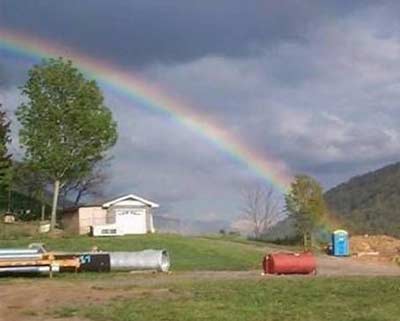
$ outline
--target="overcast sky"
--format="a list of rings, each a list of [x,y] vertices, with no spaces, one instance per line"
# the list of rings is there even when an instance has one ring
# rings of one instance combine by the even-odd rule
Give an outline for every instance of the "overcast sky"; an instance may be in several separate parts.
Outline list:
[[[399,160],[400,142],[399,118],[400,86],[400,6],[397,1],[272,1],[206,0],[198,1],[176,0],[57,0],[0,0],[0,27],[21,32],[58,43],[97,58],[105,59],[126,70],[141,74],[149,83],[166,88],[166,94],[187,100],[200,113],[205,113],[242,138],[249,147],[279,160],[293,173],[304,173],[315,176],[327,189],[353,176]],[[111,180],[107,188],[108,195],[135,193],[161,203],[160,213],[200,219],[233,219],[240,214],[240,190],[260,180],[242,164],[236,162],[206,140],[161,114],[154,113],[103,87],[107,102],[119,124],[120,140],[112,152]],[[19,87],[33,61],[0,50],[0,100],[11,114],[19,102]]]

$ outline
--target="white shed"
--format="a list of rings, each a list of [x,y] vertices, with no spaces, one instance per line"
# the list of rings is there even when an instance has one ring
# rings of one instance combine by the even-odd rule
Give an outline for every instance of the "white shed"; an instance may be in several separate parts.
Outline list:
[[[72,209],[66,210],[63,214],[62,223],[64,228],[68,231],[79,234],[87,234],[91,232],[95,235],[117,235],[140,234],[152,233],[155,231],[153,223],[152,209],[160,206],[151,201],[145,199],[133,194],[130,194],[125,196],[119,197],[101,204],[95,205],[87,205]]]

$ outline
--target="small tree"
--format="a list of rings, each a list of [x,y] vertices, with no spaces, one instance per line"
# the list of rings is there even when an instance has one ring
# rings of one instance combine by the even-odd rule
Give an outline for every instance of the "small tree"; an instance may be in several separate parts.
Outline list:
[[[320,223],[326,212],[326,206],[324,201],[322,188],[316,180],[306,175],[297,175],[288,192],[285,197],[286,203],[286,209],[290,217],[294,219],[298,231],[303,237],[303,244],[305,249],[310,249],[313,245],[313,241],[312,234],[318,224]]]
[[[115,144],[117,138],[116,125],[108,108],[104,105],[103,96],[95,81],[85,79],[83,75],[69,62],[60,58],[45,60],[39,65],[34,66],[29,72],[29,77],[21,92],[27,99],[26,103],[21,104],[17,111],[17,116],[22,126],[20,133],[20,141],[26,151],[26,158],[37,168],[48,176],[54,183],[54,188],[51,218],[51,229],[55,228],[59,190],[67,181],[87,175],[93,162],[104,157],[105,152]]]
[[[264,232],[278,221],[280,216],[280,212],[278,209],[279,202],[272,188],[267,188],[259,185],[255,185],[244,192],[244,205],[242,211],[245,219],[250,222],[253,228],[253,232],[256,239],[260,238],[263,232]]]
[[[6,113],[2,108],[2,104],[0,104],[0,188],[4,198],[7,204],[7,210],[10,211],[12,179],[13,175],[11,155],[8,151],[8,146],[11,142],[10,133],[10,122],[7,118]]]

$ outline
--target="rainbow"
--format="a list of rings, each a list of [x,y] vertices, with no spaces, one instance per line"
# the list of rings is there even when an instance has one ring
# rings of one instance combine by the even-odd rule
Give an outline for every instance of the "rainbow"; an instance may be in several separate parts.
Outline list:
[[[164,113],[187,128],[201,135],[231,157],[245,166],[280,191],[285,193],[291,180],[291,176],[283,163],[265,155],[261,151],[250,149],[245,142],[235,136],[220,124],[199,113],[187,104],[173,99],[167,95],[159,88],[151,85],[142,80],[138,76],[117,67],[104,60],[90,57],[67,48],[63,47],[56,43],[6,29],[0,29],[0,50],[15,55],[35,59],[39,59],[62,56],[69,59],[87,75],[95,79],[104,85],[127,97],[135,103],[155,111]]]

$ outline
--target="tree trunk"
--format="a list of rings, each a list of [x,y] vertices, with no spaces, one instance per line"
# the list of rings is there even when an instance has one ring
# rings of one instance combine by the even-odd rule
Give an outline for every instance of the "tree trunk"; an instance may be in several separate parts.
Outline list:
[[[41,221],[44,221],[45,219],[45,209],[46,207],[44,203],[42,203],[41,208]]]
[[[8,204],[7,209],[8,207],[7,212],[10,213],[11,211],[11,205],[12,193],[10,185],[8,188]]]
[[[59,180],[55,180],[54,182],[53,199],[51,216],[50,229],[50,230],[54,230],[56,225],[56,217],[58,201],[59,191],[60,186],[60,182]]]
[[[78,206],[81,198],[82,196],[83,190],[79,190],[76,196],[74,203],[75,206]]]
[[[61,207],[64,211],[65,207],[65,204],[67,197],[68,192],[65,189],[61,194],[61,201],[59,198],[59,200],[61,203]]]
[[[257,226],[255,226],[254,231],[254,236],[257,241],[259,237],[259,230]]]
[[[303,250],[306,251],[307,249],[307,233],[305,232],[303,232]]]

